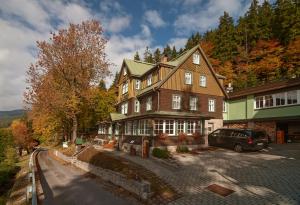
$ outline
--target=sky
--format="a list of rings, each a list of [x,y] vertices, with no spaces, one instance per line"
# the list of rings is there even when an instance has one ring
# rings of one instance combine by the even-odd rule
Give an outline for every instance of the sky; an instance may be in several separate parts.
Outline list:
[[[133,58],[135,52],[139,51],[141,57],[147,45],[152,51],[157,48],[163,48],[166,44],[175,45],[177,49],[183,47],[188,37],[193,33],[198,32],[203,33],[208,30],[216,28],[218,24],[219,17],[226,11],[236,20],[248,10],[251,0],[85,0],[0,0],[0,110],[10,110],[23,108],[23,93],[26,87],[26,70],[30,64],[35,62],[37,54],[36,45],[36,41],[48,40],[50,36],[50,32],[56,32],[58,29],[65,28],[71,23],[79,23],[84,20],[95,19],[100,21],[104,27],[105,35],[108,40],[106,48],[106,52],[110,61],[115,65],[110,68],[112,73],[120,69],[123,58]],[[107,78],[107,85],[111,84],[111,79]]]

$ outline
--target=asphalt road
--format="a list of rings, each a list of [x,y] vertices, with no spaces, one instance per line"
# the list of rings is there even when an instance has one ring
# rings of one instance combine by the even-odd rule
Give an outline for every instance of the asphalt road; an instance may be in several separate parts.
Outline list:
[[[38,154],[38,160],[42,171],[41,176],[41,182],[45,197],[41,204],[50,205],[86,205],[90,204],[109,205],[124,205],[131,204],[128,200],[121,198],[117,196],[105,189],[102,184],[98,182],[93,178],[86,176],[86,173],[80,170],[69,165],[65,165],[49,157],[47,151],[43,151]]]

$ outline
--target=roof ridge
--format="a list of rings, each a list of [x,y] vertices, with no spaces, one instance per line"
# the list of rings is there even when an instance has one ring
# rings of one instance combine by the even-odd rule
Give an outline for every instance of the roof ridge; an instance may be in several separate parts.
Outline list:
[[[128,60],[133,61],[137,63],[140,63],[150,65],[155,65],[155,64],[142,61],[135,60],[129,59],[124,58],[126,59],[124,60]]]
[[[176,60],[184,55],[190,51],[194,49],[200,45],[197,45],[192,48],[184,51],[183,53],[176,57],[170,60],[169,62],[173,61],[177,61]]]

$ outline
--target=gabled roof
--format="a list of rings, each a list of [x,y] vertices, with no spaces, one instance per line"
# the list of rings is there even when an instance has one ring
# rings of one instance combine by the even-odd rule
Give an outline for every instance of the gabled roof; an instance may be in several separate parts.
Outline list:
[[[150,63],[139,61],[127,59],[124,59],[124,63],[125,63],[131,75],[139,77],[140,76],[141,76],[148,71],[153,67],[156,65]]]
[[[199,45],[198,45],[187,51],[173,61],[168,62],[170,63],[177,66],[167,75],[167,77],[161,81],[160,82],[157,86],[157,88],[161,87],[179,68],[185,61],[188,57],[190,57],[198,48],[200,51],[200,52],[202,55],[208,66],[208,67],[210,70],[217,83],[221,89],[225,97],[229,97],[228,96],[226,92],[218,79],[218,78],[214,70],[209,62],[207,58],[199,43]]]
[[[231,92],[233,93],[229,93],[229,99],[237,98],[249,95],[257,94],[282,89],[296,86],[300,86],[300,78],[295,78],[293,79],[289,79],[273,82],[268,82],[265,84],[254,87],[247,88],[242,90]]]

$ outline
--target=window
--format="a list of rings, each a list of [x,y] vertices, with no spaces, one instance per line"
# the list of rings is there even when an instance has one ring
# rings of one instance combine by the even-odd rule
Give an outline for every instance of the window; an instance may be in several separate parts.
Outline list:
[[[263,108],[263,98],[264,100],[263,96],[258,96],[260,97],[256,97],[255,100],[255,107],[256,109],[261,108]]]
[[[194,53],[193,56],[193,63],[196,64],[200,64],[200,55],[198,53]]]
[[[196,122],[194,121],[188,121],[186,122],[187,124],[187,134],[190,134],[195,133]]]
[[[150,121],[148,120],[140,120],[139,123],[139,134],[142,135],[149,135],[150,133]]]
[[[279,93],[275,95],[276,106],[286,105],[285,104],[285,93]]]
[[[208,102],[208,111],[211,112],[215,112],[215,100],[213,99],[209,99]]]
[[[170,135],[174,135],[175,134],[174,129],[174,120],[165,120],[165,133],[169,134]]]
[[[135,85],[135,89],[137,90],[141,89],[140,88],[141,81],[137,79],[136,78]]]
[[[177,131],[178,135],[180,133],[185,133],[185,125],[184,121],[178,121],[177,126]]]
[[[288,91],[287,94],[287,104],[297,104],[297,90],[292,90],[294,91]]]
[[[164,121],[162,120],[156,120],[155,123],[154,132],[157,136],[158,135],[164,132]]]
[[[122,89],[122,94],[124,94],[128,92],[128,82],[127,82],[123,84]]]
[[[223,112],[227,112],[227,102],[223,101]]]
[[[140,104],[139,100],[136,99],[134,105],[134,112],[138,113],[139,111],[140,113]]]
[[[132,125],[133,129],[132,128],[133,135],[137,135],[139,133],[138,130],[138,121],[133,121]]]
[[[152,97],[151,96],[147,98],[146,105],[146,111],[152,110]]]
[[[202,75],[200,75],[200,78],[199,83],[201,87],[206,87],[206,76]]]
[[[127,71],[125,66],[124,68],[123,73],[124,76],[127,75]]]
[[[185,84],[191,85],[192,83],[192,73],[190,72],[186,72],[185,75]]]
[[[118,135],[119,135],[119,125],[117,123],[115,126],[115,134]]]
[[[105,131],[105,126],[104,125],[100,125],[98,130],[98,134],[106,134]]]
[[[194,111],[197,110],[197,97],[190,97],[190,110]]]
[[[172,109],[180,109],[181,103],[181,96],[179,95],[173,95],[172,100]]]
[[[265,97],[265,107],[273,107],[273,96],[271,95],[267,95],[263,97]]]
[[[124,103],[121,105],[121,113],[123,114],[127,114],[128,112],[128,102]]]
[[[127,135],[131,135],[132,123],[133,122],[126,122],[125,125],[125,134]]]
[[[152,74],[149,74],[147,78],[147,86],[150,86],[152,83]]]

